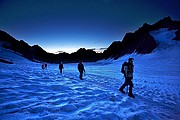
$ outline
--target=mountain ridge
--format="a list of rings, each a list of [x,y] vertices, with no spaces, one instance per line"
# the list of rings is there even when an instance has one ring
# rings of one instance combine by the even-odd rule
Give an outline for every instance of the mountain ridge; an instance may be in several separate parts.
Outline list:
[[[115,60],[127,54],[131,54],[131,53],[135,52],[139,54],[148,54],[152,52],[157,46],[157,43],[153,37],[149,32],[160,29],[161,28],[167,28],[170,30],[177,30],[176,33],[176,37],[172,40],[180,40],[180,21],[173,21],[169,16],[159,20],[159,21],[152,25],[150,25],[146,23],[144,23],[142,27],[139,28],[139,29],[132,33],[126,33],[122,41],[116,41],[111,44],[104,52],[103,54],[104,54],[105,59],[111,58]]]
[[[111,58],[115,60],[127,54],[135,53],[140,54],[148,54],[152,52],[157,46],[158,44],[151,34],[150,33],[151,31],[160,29],[161,28],[167,28],[170,30],[178,30],[175,32],[176,36],[173,40],[180,40],[180,21],[174,21],[168,16],[151,25],[144,23],[139,29],[134,32],[132,32],[126,33],[122,41],[115,41],[102,53],[97,53],[92,50],[86,50],[85,48],[81,48],[77,51],[73,53],[69,54],[70,53],[61,53],[57,54],[49,53],[42,49],[39,45],[35,45],[31,46],[22,40],[17,40],[13,37],[4,31],[0,30],[0,41],[4,41],[4,42],[1,46],[7,49],[10,49],[21,54],[25,58],[35,62],[39,61],[52,63],[67,62],[77,62],[81,61],[88,62],[94,62],[102,59],[106,59]]]
[[[0,30],[0,41],[3,41],[3,43],[1,46],[4,48],[12,50],[21,54],[25,58],[35,62],[39,61],[53,63],[58,63],[62,61],[65,62],[77,62],[82,61],[93,62],[102,59],[102,53],[97,53],[92,50],[86,50],[85,48],[81,48],[77,51],[73,53],[69,54],[70,53],[65,53],[65,52],[57,54],[49,53],[47,52],[38,45],[35,45],[31,46],[22,40],[17,40],[13,37],[4,31]]]

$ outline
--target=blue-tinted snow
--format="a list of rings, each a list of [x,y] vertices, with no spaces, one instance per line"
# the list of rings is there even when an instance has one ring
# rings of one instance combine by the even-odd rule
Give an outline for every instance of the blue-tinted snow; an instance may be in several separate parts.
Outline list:
[[[9,51],[2,48],[0,49],[3,53],[0,57],[5,58],[14,62],[14,64],[10,64],[0,63],[0,119],[3,120],[52,120],[56,119],[63,120],[67,119],[74,120],[117,120],[121,119],[128,120],[178,120],[180,117],[180,56],[180,43],[176,41],[170,41],[174,36],[174,31],[169,31],[166,29],[159,29],[161,30],[151,32],[159,44],[157,49],[152,54],[142,55],[133,54],[124,56],[116,61],[108,60],[104,60],[93,63],[84,63],[86,71],[83,81],[78,78],[77,64],[64,64],[63,75],[60,74],[58,68],[58,64],[48,64],[48,70],[41,70],[41,64],[28,61]],[[133,91],[136,97],[135,99],[130,98],[126,95],[121,94],[118,90],[124,81],[123,75],[120,72],[121,64],[129,58],[132,57],[136,60],[134,61],[135,69],[133,83],[134,81],[134,87]]]

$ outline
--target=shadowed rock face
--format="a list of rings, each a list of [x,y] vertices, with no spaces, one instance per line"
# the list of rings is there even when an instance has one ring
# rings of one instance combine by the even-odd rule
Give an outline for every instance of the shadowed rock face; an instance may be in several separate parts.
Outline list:
[[[123,47],[121,42],[120,41],[116,41],[114,42],[107,48],[108,49],[103,52],[105,59],[108,59],[109,57],[114,58],[118,57],[120,52],[121,52],[121,51]]]
[[[124,47],[124,51],[127,51],[125,52],[126,54],[129,53],[136,52],[140,54],[142,54],[151,53],[156,47],[156,41],[154,39],[149,33],[145,32],[135,32],[137,33],[133,33],[129,35],[130,34],[126,34],[126,35],[123,40],[122,43]]]
[[[146,22],[143,26],[133,33],[126,33],[126,34],[123,39],[122,42],[118,41],[114,42],[104,51],[104,55],[105,59],[110,58],[118,59],[120,57],[126,54],[130,54],[134,52],[138,53],[139,54],[146,54],[150,53],[156,48],[157,44],[153,37],[149,34],[150,31],[157,30],[161,28],[168,28],[171,30],[177,30],[176,34],[176,38],[173,39],[176,40],[180,40],[180,32],[179,34],[180,26],[180,22],[176,21],[172,21],[170,17],[167,17],[163,19],[152,25],[148,25]]]
[[[118,41],[117,42],[113,42],[110,46],[105,52],[104,50],[104,54],[106,59],[110,57],[116,59],[117,59],[122,56],[126,54],[129,54],[135,52],[139,54],[145,54],[150,53],[155,49],[157,45],[156,42],[152,36],[148,33],[141,32],[139,33],[127,33],[124,38],[122,42]]]
[[[180,29],[175,32],[176,36],[176,37],[172,39],[175,40],[180,40]]]

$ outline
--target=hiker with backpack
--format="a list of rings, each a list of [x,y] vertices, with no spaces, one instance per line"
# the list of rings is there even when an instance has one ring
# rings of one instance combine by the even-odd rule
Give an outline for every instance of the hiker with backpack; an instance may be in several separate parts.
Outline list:
[[[79,76],[82,81],[83,77],[82,79],[83,75],[83,74],[85,71],[84,67],[83,62],[79,62],[78,66],[78,70],[80,74]]]
[[[122,72],[124,76],[126,79],[126,71],[125,71],[127,68],[127,62],[124,62],[122,65],[121,70],[121,74]]]
[[[135,97],[132,92],[133,84],[132,80],[133,78],[133,72],[134,68],[133,61],[134,59],[133,58],[129,58],[128,61],[129,62],[124,62],[121,69],[121,72],[124,74],[125,80],[124,84],[119,88],[119,91],[123,93],[124,95],[125,93],[123,89],[127,86],[129,85],[129,91],[128,96],[134,98],[135,98]]]

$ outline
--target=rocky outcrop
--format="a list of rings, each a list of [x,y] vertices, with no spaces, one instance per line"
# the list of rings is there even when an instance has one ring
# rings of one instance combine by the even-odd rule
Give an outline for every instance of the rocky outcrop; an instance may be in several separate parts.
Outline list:
[[[175,40],[180,40],[180,29],[175,32],[176,36],[176,37],[172,39]]]

